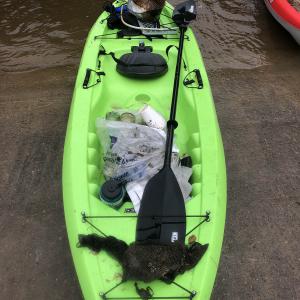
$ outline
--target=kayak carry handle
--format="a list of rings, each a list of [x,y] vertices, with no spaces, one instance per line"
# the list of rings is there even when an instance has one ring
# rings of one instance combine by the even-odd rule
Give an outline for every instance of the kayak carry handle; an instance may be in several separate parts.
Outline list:
[[[203,82],[201,74],[199,69],[195,69],[195,71],[194,69],[198,83],[198,89],[202,89],[203,87]]]
[[[105,72],[93,70],[94,69],[87,68],[86,71],[85,78],[83,84],[83,89],[87,89],[96,85],[100,82],[101,82],[101,78],[100,77],[101,75],[105,76]],[[89,83],[90,78],[91,74],[91,72],[94,72],[98,77],[95,83],[91,85],[88,85]]]
[[[203,89],[203,82],[201,74],[199,69],[195,69],[191,71],[185,76],[185,77],[183,81],[184,86],[188,87],[189,88]],[[196,83],[196,79],[197,79],[198,86],[192,85]],[[192,74],[193,76],[194,79],[191,78]]]
[[[87,68],[86,71],[85,78],[83,84],[83,88],[86,89],[88,88],[88,85],[91,73],[92,70],[89,68]]]

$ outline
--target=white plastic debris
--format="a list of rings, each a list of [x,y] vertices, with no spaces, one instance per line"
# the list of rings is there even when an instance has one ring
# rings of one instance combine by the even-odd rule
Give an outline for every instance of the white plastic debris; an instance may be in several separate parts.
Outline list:
[[[140,113],[144,121],[147,126],[163,130],[164,129],[166,128],[166,122],[162,115],[156,111],[150,106],[149,105],[145,105],[141,110]]]
[[[190,195],[192,191],[192,185],[188,182],[192,174],[192,169],[184,166],[178,165],[178,160],[177,156],[173,156],[172,169],[175,175],[183,195],[185,202],[190,201]],[[126,184],[126,190],[133,204],[136,213],[140,212],[139,211],[142,198],[145,187],[151,176],[139,181],[133,181]],[[163,164],[161,164],[160,169],[162,168]]]
[[[114,110],[109,113],[110,119],[96,118],[96,127],[98,136],[102,147],[104,164],[103,172],[106,179],[114,179],[125,185],[128,194],[133,204],[135,211],[139,211],[140,205],[145,187],[148,181],[163,167],[165,151],[166,133],[164,130],[166,127],[166,122],[162,115],[154,110],[151,106],[145,105],[140,111],[130,111],[123,109]],[[189,180],[192,174],[192,169],[188,167],[180,165],[179,152],[174,139],[173,144],[172,169],[176,177],[183,195],[184,200],[188,202],[192,189]],[[122,122],[118,120],[120,115],[129,112],[134,116],[137,123]],[[146,123],[145,126],[140,124]]]
[[[152,176],[156,174],[163,161],[165,146],[166,136],[164,131],[146,126],[132,123],[107,120],[99,117],[96,121],[97,133],[103,149],[104,169],[103,168],[104,176],[108,179],[112,178],[120,182],[126,182],[140,180],[148,176]]]

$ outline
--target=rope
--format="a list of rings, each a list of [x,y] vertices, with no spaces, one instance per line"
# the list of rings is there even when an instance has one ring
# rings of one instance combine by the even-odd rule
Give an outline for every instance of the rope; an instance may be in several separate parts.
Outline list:
[[[140,30],[146,30],[159,31],[157,32],[161,31],[172,30],[177,30],[178,28],[179,27],[174,27],[168,28],[170,27],[158,28],[151,28],[135,26],[128,23],[124,20],[123,15],[123,6],[121,6],[121,10],[120,15],[121,20],[124,25],[130,28]]]
[[[174,216],[141,216],[139,217],[138,215],[114,216],[106,215],[100,216],[102,215],[96,216],[85,216],[85,219],[102,218],[139,218],[153,218],[151,219],[159,218],[163,218],[161,217],[168,218],[176,218],[183,217],[196,218],[200,217],[201,218],[207,218],[208,215],[206,214],[204,215],[194,215],[178,216],[180,215]]]
[[[105,237],[107,237],[107,235],[102,231],[94,225],[88,220],[83,216],[83,222],[85,222],[89,224],[91,226],[101,234]]]
[[[210,220],[209,213],[206,218],[206,219],[203,220],[197,225],[193,228],[187,233],[186,234],[185,236],[187,236],[199,227],[205,222],[209,222]]]
[[[137,218],[139,217],[138,215],[132,216],[86,216],[84,212],[82,212],[82,220],[87,223],[104,236],[107,237],[107,235],[97,227],[88,220],[88,219],[105,218],[121,218],[119,219],[126,218]],[[187,232],[185,236],[187,236],[190,234],[199,227],[205,222],[209,222],[210,220],[210,212],[206,212],[206,215],[188,215],[184,217],[191,217],[191,218],[196,217],[201,217],[206,218],[203,220],[189,231]],[[154,218],[171,217],[182,217],[184,216],[140,216],[141,219],[142,218],[151,218],[156,219]],[[163,224],[176,224],[181,222],[166,222]]]
[[[174,281],[170,284],[173,284],[189,294],[189,296],[153,296],[154,294],[153,289],[152,291],[151,287],[147,287],[146,289],[139,289],[137,283],[135,283],[135,287],[137,294],[138,292],[139,297],[107,297],[108,294],[117,288],[125,282],[126,281],[121,281],[110,289],[104,293],[100,293],[100,297],[104,300],[125,300],[130,299],[128,300],[139,299],[145,300],[154,299],[187,299],[191,300],[196,295],[196,291],[191,291],[184,287]]]
[[[94,39],[100,39],[101,37],[114,35],[118,33],[118,31],[116,32],[105,34],[95,36]]]

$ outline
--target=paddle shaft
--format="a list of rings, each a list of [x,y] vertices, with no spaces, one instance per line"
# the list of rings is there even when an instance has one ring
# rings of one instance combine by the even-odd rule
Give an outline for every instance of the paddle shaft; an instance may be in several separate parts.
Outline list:
[[[180,74],[185,28],[180,26],[180,36],[173,91],[171,108],[170,113],[170,118],[167,124],[167,135],[166,144],[164,165],[162,169],[148,181],[143,194],[137,221],[136,241],[151,241],[162,244],[168,244],[176,242],[182,245],[185,243],[186,225],[186,219],[185,204],[182,192],[176,177],[171,168],[172,149],[174,132],[177,126],[176,119],[175,121]],[[144,218],[149,215],[154,216],[158,215],[158,218]],[[171,220],[168,216],[173,216]]]
[[[174,82],[173,87],[172,102],[171,106],[170,117],[167,126],[167,132],[166,147],[165,152],[164,167],[171,167],[172,151],[174,134],[174,130],[177,128],[176,115],[176,111],[178,95],[178,91],[180,78],[180,74],[182,58],[184,39],[184,35],[186,28],[187,27],[181,26],[180,27],[180,35],[178,53],[176,67]]]

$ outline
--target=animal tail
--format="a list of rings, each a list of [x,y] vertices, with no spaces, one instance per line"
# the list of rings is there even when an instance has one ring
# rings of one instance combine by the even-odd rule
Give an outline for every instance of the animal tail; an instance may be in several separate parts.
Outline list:
[[[85,235],[82,234],[78,235],[78,247],[86,247],[95,252],[98,253],[102,250],[106,251],[112,256],[120,262],[121,262],[124,254],[128,247],[128,246],[124,241],[117,239],[113,236],[103,237],[93,234]]]

